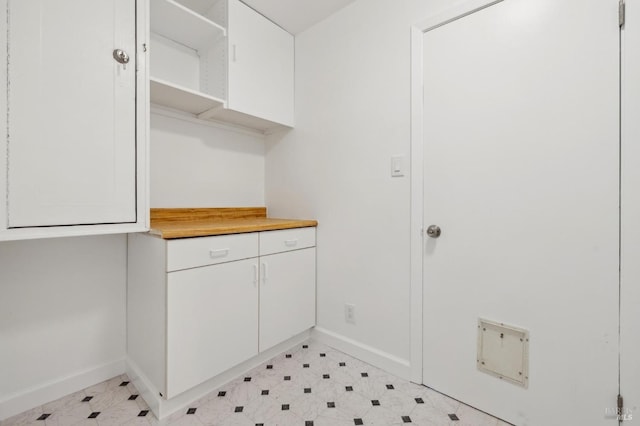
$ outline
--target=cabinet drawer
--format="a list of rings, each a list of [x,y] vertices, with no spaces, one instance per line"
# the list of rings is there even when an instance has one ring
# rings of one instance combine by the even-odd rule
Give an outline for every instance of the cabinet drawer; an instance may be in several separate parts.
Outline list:
[[[258,234],[255,233],[229,235],[169,240],[167,243],[167,271],[172,271],[221,263],[254,257],[258,256]]]
[[[260,255],[265,255],[282,252],[311,247],[315,246],[316,231],[315,227],[309,227],[305,228],[300,228],[272,231],[265,231],[260,233]]]

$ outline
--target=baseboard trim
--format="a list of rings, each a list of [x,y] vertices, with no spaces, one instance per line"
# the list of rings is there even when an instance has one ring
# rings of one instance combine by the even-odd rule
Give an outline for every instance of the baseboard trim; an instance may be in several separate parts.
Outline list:
[[[277,355],[310,339],[310,332],[306,331],[289,339],[222,373],[199,385],[168,400],[160,396],[158,391],[146,377],[142,370],[131,359],[127,359],[126,366],[126,372],[131,381],[156,417],[160,420],[160,425],[165,424],[169,416],[178,411],[185,408],[195,401],[203,397],[212,391],[222,386]]]
[[[406,380],[410,380],[411,376],[411,367],[409,361],[385,352],[330,331],[321,327],[316,327],[312,330],[311,337],[319,342],[327,345],[343,352],[351,356],[395,375]]]
[[[131,359],[120,359],[54,382],[51,382],[30,390],[10,396],[0,401],[0,421],[4,420],[25,411],[52,401],[114,377],[121,374],[126,373],[156,416],[162,420],[178,410],[185,407],[191,402],[232,380],[249,370],[284,351],[311,338],[400,377],[409,380],[411,376],[410,362],[406,360],[319,327],[315,327],[311,332],[304,332],[274,347],[195,388],[169,400],[160,397],[157,391],[144,376],[138,366]]]
[[[1,421],[23,412],[55,400],[88,387],[122,374],[125,372],[125,358],[105,364],[59,380],[53,381],[17,394],[11,395],[0,401],[0,421]]]

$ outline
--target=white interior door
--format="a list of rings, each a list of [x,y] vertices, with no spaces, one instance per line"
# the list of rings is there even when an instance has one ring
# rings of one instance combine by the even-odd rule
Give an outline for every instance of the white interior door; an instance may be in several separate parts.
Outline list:
[[[8,226],[15,227],[136,222],[136,119],[135,2],[128,0],[100,1],[70,0],[8,0],[8,115]],[[130,61],[125,67],[113,59],[113,49],[121,49],[128,53]]]
[[[424,384],[517,425],[600,425],[615,422],[615,416],[607,417],[615,407],[618,390],[619,180],[619,35],[617,0],[507,0],[424,33],[424,225],[438,224],[443,234],[438,238],[426,238],[423,262],[424,296]],[[520,387],[477,370],[477,327],[479,317],[525,329],[530,333],[528,388]]]

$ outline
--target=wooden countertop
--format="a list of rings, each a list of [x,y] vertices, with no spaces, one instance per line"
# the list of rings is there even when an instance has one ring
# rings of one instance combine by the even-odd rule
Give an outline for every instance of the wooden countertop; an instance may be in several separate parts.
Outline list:
[[[190,208],[168,209],[151,209],[151,226],[150,233],[159,236],[164,239],[184,238],[275,230],[317,226],[317,220],[307,220],[268,218],[265,207],[251,207],[249,208]]]

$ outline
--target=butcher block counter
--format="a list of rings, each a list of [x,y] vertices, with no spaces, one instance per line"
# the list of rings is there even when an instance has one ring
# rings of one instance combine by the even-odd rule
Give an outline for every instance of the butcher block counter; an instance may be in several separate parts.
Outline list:
[[[241,207],[239,208],[159,208],[151,209],[151,220],[150,233],[159,236],[164,239],[171,239],[233,234],[310,227],[317,227],[317,221],[313,220],[284,219],[280,218],[267,218],[267,207]]]

